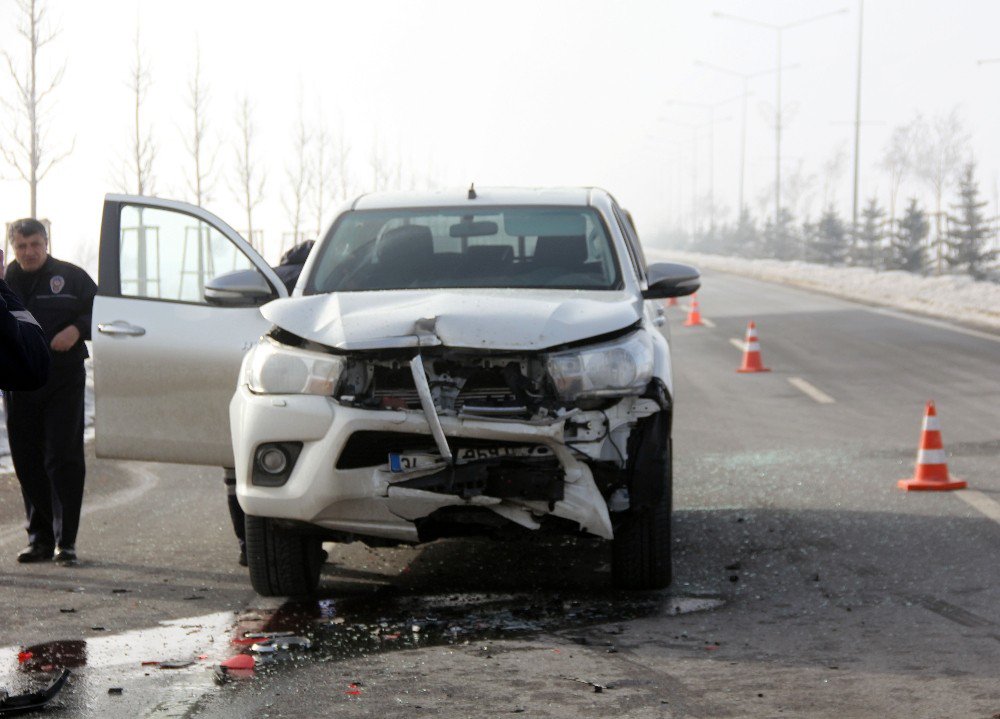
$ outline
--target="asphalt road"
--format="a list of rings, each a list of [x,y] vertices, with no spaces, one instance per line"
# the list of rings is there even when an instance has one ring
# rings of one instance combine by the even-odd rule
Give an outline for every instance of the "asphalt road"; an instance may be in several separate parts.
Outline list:
[[[12,558],[23,542],[15,483],[0,478],[0,687],[15,692],[43,684],[48,665],[69,664],[75,672],[53,716],[96,717],[351,717],[494,716],[511,713],[542,717],[990,717],[1000,711],[1000,472],[1000,336],[722,274],[708,273],[699,300],[710,327],[682,328],[683,307],[670,308],[675,364],[675,584],[668,592],[628,596],[609,591],[609,552],[599,541],[502,545],[453,539],[415,548],[332,547],[320,601],[299,604],[257,599],[237,564],[218,470],[91,461],[79,567],[19,566]],[[895,481],[912,474],[924,403],[936,399],[952,473],[970,482],[970,490],[942,493],[902,493]],[[231,641],[248,631],[308,632],[315,644],[219,686],[210,667],[240,651]],[[757,322],[767,374],[738,375],[739,341],[749,318]],[[189,667],[163,668],[165,660],[194,661]]]

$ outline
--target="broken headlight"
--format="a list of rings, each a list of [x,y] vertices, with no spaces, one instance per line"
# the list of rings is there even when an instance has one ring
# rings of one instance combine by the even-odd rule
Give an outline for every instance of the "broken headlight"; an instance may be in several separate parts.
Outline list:
[[[645,331],[639,331],[618,340],[588,347],[547,355],[548,372],[561,399],[571,401],[586,397],[612,396],[641,393],[650,381],[653,370],[653,351],[651,339]]]
[[[245,373],[244,380],[252,392],[263,394],[301,394],[332,395],[345,362],[341,357],[291,348],[264,337],[250,352],[244,363]]]

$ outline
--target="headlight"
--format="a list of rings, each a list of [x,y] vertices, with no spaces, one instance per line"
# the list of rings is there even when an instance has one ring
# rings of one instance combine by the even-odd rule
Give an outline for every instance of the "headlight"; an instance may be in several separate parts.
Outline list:
[[[571,401],[584,397],[612,396],[641,393],[652,378],[653,364],[653,354],[652,341],[646,332],[639,331],[622,339],[594,346],[548,355],[547,368],[561,399]]]
[[[332,395],[344,364],[343,359],[337,356],[295,349],[277,343],[264,337],[251,351],[244,363],[245,371],[244,381],[253,392],[261,394],[299,394]]]

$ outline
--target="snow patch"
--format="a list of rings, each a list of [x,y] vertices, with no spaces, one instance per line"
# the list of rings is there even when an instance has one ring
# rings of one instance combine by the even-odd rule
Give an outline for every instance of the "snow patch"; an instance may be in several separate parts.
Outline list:
[[[815,290],[849,299],[913,311],[927,315],[1000,329],[1000,284],[974,280],[966,275],[921,276],[903,271],[878,271],[857,267],[835,267],[807,262],[752,259],[678,251],[648,249],[646,253],[653,260],[683,262],[701,268],[721,271],[767,281]]]

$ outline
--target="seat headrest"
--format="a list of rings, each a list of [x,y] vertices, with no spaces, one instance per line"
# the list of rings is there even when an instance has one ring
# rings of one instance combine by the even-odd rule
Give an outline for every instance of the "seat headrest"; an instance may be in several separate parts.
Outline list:
[[[585,263],[588,254],[585,235],[570,235],[568,236],[542,236],[537,239],[534,256],[534,263],[538,265],[553,266],[573,266]]]
[[[466,250],[466,254],[470,263],[478,265],[509,264],[513,263],[513,248],[508,245],[470,245]]]
[[[377,254],[379,261],[387,260],[400,263],[405,262],[411,259],[425,258],[433,254],[433,238],[430,228],[422,225],[405,225],[385,232],[379,242]]]

